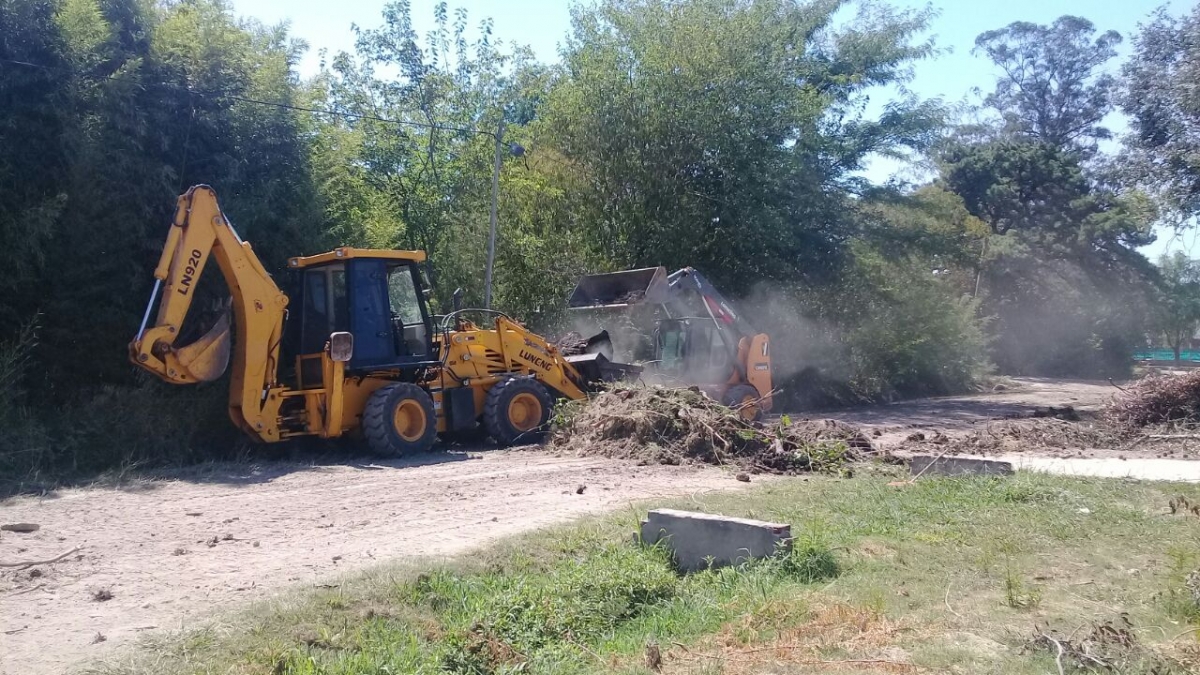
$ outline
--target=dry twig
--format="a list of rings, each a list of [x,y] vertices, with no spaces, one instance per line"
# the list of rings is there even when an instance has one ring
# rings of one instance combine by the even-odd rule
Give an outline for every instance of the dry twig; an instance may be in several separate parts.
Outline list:
[[[76,547],[50,559],[29,561],[7,562],[0,562],[0,568],[17,568],[24,569],[33,566],[53,563],[58,561],[81,550],[83,547]]]

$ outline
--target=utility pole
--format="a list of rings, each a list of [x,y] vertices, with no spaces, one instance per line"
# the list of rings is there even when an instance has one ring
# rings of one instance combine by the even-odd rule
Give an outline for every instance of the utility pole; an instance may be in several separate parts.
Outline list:
[[[492,287],[498,212],[499,180],[502,163],[502,139],[504,131],[504,120],[502,116],[495,135],[495,151],[490,214],[490,224],[484,284],[484,309],[491,309]]]

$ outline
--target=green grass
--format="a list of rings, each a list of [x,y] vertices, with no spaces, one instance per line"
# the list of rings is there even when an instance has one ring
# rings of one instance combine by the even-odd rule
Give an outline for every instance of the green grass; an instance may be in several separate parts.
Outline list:
[[[1022,475],[1006,479],[926,479],[905,487],[890,486],[886,469],[872,469],[851,480],[820,477],[781,479],[751,491],[675,502],[671,506],[792,523],[797,540],[789,556],[748,566],[682,576],[672,571],[666,551],[630,544],[640,509],[513,539],[476,554],[437,563],[386,566],[343,580],[337,588],[297,592],[199,631],[161,639],[127,661],[102,665],[96,672],[132,674],[169,673],[320,674],[399,673],[649,673],[644,655],[651,644],[664,655],[663,673],[821,672],[1056,673],[1055,649],[1031,647],[1036,628],[1064,638],[1086,635],[1092,624],[1127,617],[1137,642],[1126,662],[1139,664],[1132,672],[1182,673],[1200,667],[1200,646],[1194,633],[1176,638],[1200,618],[1183,581],[1200,563],[1200,518],[1166,514],[1167,499],[1182,494],[1200,502],[1200,486],[1139,484],[1125,481]]]

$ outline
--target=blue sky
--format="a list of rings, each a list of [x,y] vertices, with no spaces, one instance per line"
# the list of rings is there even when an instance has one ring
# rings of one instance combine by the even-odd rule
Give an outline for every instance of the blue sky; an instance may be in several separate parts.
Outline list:
[[[1020,20],[1047,23],[1064,14],[1081,15],[1093,21],[1100,30],[1115,29],[1127,37],[1113,68],[1129,51],[1129,36],[1156,7],[1165,5],[1172,14],[1181,14],[1193,6],[1193,0],[1002,0],[890,0],[893,5],[918,9],[930,4],[939,12],[929,30],[944,53],[916,65],[914,79],[907,87],[922,98],[940,97],[950,102],[964,100],[975,86],[987,91],[994,81],[995,72],[986,59],[970,54],[976,34]],[[311,48],[300,67],[302,76],[316,73],[321,48],[333,53],[353,49],[352,23],[371,28],[379,24],[383,0],[232,0],[237,13],[271,24],[288,21],[293,35],[307,41]],[[506,42],[530,45],[542,61],[557,61],[558,47],[570,28],[570,2],[564,0],[450,0],[450,7],[466,7],[473,25],[486,16],[494,20],[494,36]],[[1177,236],[1160,232],[1159,241],[1142,251],[1153,258],[1165,250],[1183,250],[1200,255],[1200,241],[1194,231]],[[435,0],[411,0],[414,21],[420,31],[431,27]],[[874,162],[866,174],[873,179],[884,180],[899,167],[891,162]],[[1119,132],[1124,123],[1115,115],[1110,126]]]

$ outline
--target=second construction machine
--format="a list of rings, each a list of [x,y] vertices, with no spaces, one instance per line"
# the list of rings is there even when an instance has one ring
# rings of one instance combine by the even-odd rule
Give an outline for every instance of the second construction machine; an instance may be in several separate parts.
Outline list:
[[[653,373],[674,384],[699,387],[715,399],[738,411],[747,420],[756,420],[772,408],[772,370],[768,336],[753,329],[698,270],[688,267],[669,274],[663,266],[584,276],[578,283],[569,300],[569,307],[576,310],[615,309],[649,306],[656,308],[657,317],[654,338]]]
[[[431,314],[419,266],[425,259],[425,252],[344,248],[289,260],[286,293],[275,283],[249,245],[241,240],[220,208],[213,189],[197,185],[180,197],[154,277],[156,281],[142,325],[129,347],[132,362],[171,384],[189,384],[219,379],[232,357],[228,413],[236,424],[254,439],[268,443],[301,436],[333,438],[360,433],[376,453],[391,455],[427,450],[441,433],[473,430],[480,425],[504,446],[535,437],[547,424],[556,398],[582,399],[593,383],[627,376],[641,369],[610,363],[600,353],[566,357],[544,339],[503,314],[494,311],[494,328],[484,328],[464,318],[469,310],[457,310],[439,318]],[[215,258],[231,295],[215,324],[194,342],[178,344],[198,289],[197,284],[211,257]],[[161,293],[153,322],[154,303]]]

